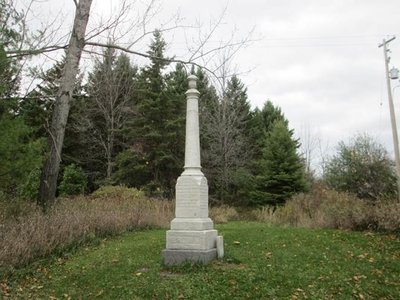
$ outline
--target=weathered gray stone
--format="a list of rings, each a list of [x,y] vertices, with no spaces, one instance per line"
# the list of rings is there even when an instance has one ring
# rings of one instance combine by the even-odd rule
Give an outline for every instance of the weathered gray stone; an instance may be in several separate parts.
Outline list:
[[[216,241],[217,257],[220,259],[224,257],[224,249],[223,236],[217,236]]]
[[[171,221],[171,229],[174,230],[209,230],[213,229],[213,221],[209,218],[176,218]]]
[[[166,249],[162,251],[162,255],[164,264],[169,265],[167,266],[180,265],[186,263],[192,263],[207,264],[211,261],[217,258],[217,250],[215,247],[214,249],[202,250],[178,250]]]
[[[166,249],[180,249],[203,250],[207,250],[212,249],[216,247],[217,230],[182,230],[169,230],[166,235],[167,239]]]

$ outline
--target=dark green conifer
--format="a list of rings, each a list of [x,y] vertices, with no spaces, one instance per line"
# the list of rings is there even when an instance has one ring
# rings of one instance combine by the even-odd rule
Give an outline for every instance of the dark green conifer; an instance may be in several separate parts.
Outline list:
[[[297,153],[298,143],[294,140],[291,132],[284,121],[278,120],[272,124],[271,131],[264,136],[264,146],[262,150],[261,158],[257,161],[256,172],[254,179],[254,190],[250,192],[251,199],[251,203],[255,205],[275,205],[282,204],[296,193],[304,191],[306,188],[304,165],[301,159]]]

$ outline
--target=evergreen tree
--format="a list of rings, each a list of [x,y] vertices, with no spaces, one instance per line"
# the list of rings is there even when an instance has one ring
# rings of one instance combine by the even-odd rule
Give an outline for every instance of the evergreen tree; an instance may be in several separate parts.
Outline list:
[[[33,91],[29,93],[27,97],[21,100],[19,106],[19,113],[24,119],[27,125],[33,128],[36,137],[47,137],[49,125],[51,122],[51,118],[52,108],[54,104],[59,87],[60,80],[65,63],[65,57],[63,59],[55,63],[55,65],[45,72],[41,72],[38,77],[39,83]]]
[[[22,34],[25,29],[24,24],[23,15],[16,10],[12,1],[0,0],[0,99],[0,194],[6,194],[8,199],[18,196],[19,192],[33,170],[40,166],[43,156],[43,140],[36,139],[31,128],[19,114],[19,102],[15,96],[19,87],[20,63],[19,59],[8,57],[5,51],[17,50],[22,40]]]
[[[187,72],[182,64],[177,64],[174,71],[170,72],[166,77],[166,88],[165,95],[167,99],[165,110],[165,138],[163,142],[163,147],[169,152],[167,152],[170,157],[169,165],[165,170],[165,176],[169,179],[166,183],[167,188],[170,190],[170,195],[173,196],[177,177],[183,172],[184,159],[185,143],[186,113],[186,97],[185,93],[188,88]]]
[[[17,91],[19,80],[19,59],[7,57],[6,50],[17,50],[22,39],[22,33],[24,29],[23,24],[24,21],[23,14],[16,10],[11,1],[4,0],[0,0],[0,79],[0,114],[9,107],[10,103],[9,97]]]
[[[282,204],[296,193],[305,191],[306,187],[305,175],[303,162],[296,151],[298,147],[297,141],[293,139],[293,133],[289,130],[285,121],[280,120],[273,122],[271,131],[265,135],[261,158],[257,162],[256,173],[254,177],[254,190],[250,192],[251,205],[273,205]]]
[[[63,174],[63,178],[60,184],[59,191],[60,189],[60,195],[64,196],[79,195],[84,194],[87,187],[87,180],[86,176],[81,168],[76,166],[74,163],[65,167]]]
[[[288,127],[288,121],[282,112],[280,107],[274,106],[272,102],[268,100],[268,101],[264,103],[262,110],[260,110],[257,108],[253,111],[249,126],[250,128],[250,132],[249,134],[252,144],[255,145],[254,152],[254,156],[256,160],[261,157],[265,136],[270,133],[276,121],[282,121]]]
[[[18,189],[28,178],[31,171],[41,166],[43,157],[44,139],[33,139],[32,134],[32,130],[26,125],[21,117],[16,116],[12,116],[8,114],[3,114],[0,118],[0,194],[3,193],[12,197],[17,195]]]
[[[48,138],[49,127],[51,120],[52,111],[59,88],[63,69],[65,65],[65,57],[54,64],[51,68],[44,72],[39,73],[38,78],[40,81],[33,91],[28,94],[28,96],[20,100],[18,107],[18,114],[31,129],[31,135],[32,139],[41,139]],[[79,76],[76,81],[71,102],[71,109],[68,117],[69,121],[66,127],[66,134],[63,147],[63,159],[61,162],[61,169],[72,163],[82,164],[81,158],[87,153],[85,147],[84,141],[88,137],[83,137],[81,131],[75,130],[76,126],[84,116],[82,112],[84,109],[83,103],[84,97],[82,94],[82,88],[81,84],[82,76]]]
[[[166,45],[159,31],[155,31],[148,53],[151,57],[150,65],[143,68],[138,77],[135,115],[129,125],[126,133],[131,145],[130,149],[121,153],[117,159],[117,170],[114,178],[118,181],[134,187],[144,187],[149,194],[171,198],[174,194],[174,188],[176,179],[182,171],[183,161],[185,114],[185,92],[187,88],[186,73],[182,65],[178,64],[172,73],[164,76],[163,72],[168,63],[164,55]],[[143,173],[140,177],[136,173]]]

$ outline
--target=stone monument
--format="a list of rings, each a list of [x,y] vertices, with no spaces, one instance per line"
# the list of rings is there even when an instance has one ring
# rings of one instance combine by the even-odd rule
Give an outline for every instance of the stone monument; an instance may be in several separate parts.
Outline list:
[[[207,180],[201,170],[200,157],[199,121],[198,106],[199,92],[196,85],[197,77],[193,75],[188,76],[189,84],[189,89],[186,93],[187,99],[186,128],[185,151],[185,160],[184,171],[177,180],[176,189],[176,200],[175,217],[171,222],[171,229],[166,232],[166,249],[161,252],[165,265],[178,265],[186,262],[206,264],[217,257],[223,257],[223,241],[222,236],[218,236],[217,230],[213,229],[213,222],[208,215],[208,187]]]

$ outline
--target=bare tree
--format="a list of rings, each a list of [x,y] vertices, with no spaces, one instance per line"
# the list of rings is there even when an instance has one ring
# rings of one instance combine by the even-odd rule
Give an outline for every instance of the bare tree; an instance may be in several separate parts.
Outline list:
[[[219,199],[214,199],[214,201],[226,201],[234,195],[236,187],[237,172],[248,163],[252,153],[247,130],[249,125],[248,123],[250,116],[250,106],[247,100],[247,90],[232,70],[230,64],[232,55],[222,56],[219,71],[219,75],[220,88],[218,100],[208,109],[203,109],[202,122],[204,137],[207,142],[208,148],[205,152],[205,163],[206,171],[211,178],[215,187],[215,196]]]
[[[311,131],[310,124],[305,124],[307,125],[302,126],[300,141],[301,141],[300,146],[300,153],[304,160],[306,174],[310,177],[309,179],[313,178],[314,173],[314,169],[313,169],[315,161],[315,153],[318,143],[318,137],[314,134]]]
[[[68,48],[66,54],[65,66],[63,72],[59,90],[53,111],[51,126],[49,132],[50,135],[48,145],[49,150],[44,165],[41,177],[39,190],[38,203],[45,210],[53,204],[55,200],[58,176],[61,158],[61,154],[66,126],[69,112],[71,99],[76,77],[78,73],[79,63],[83,49],[85,45],[85,34],[89,16],[92,0],[80,0],[76,7],[76,12],[71,36]]]
[[[91,134],[91,140],[103,150],[106,161],[106,179],[110,181],[112,173],[112,167],[114,162],[115,150],[116,134],[122,128],[126,121],[127,116],[131,114],[134,88],[134,82],[133,78],[137,72],[130,64],[129,58],[123,54],[116,57],[113,49],[107,49],[104,54],[104,60],[96,62],[96,66],[94,72],[89,76],[88,91],[90,95],[90,102],[87,106],[86,118],[81,122],[87,122],[88,127]],[[100,118],[101,126],[96,126],[92,123],[95,122],[94,118]]]

